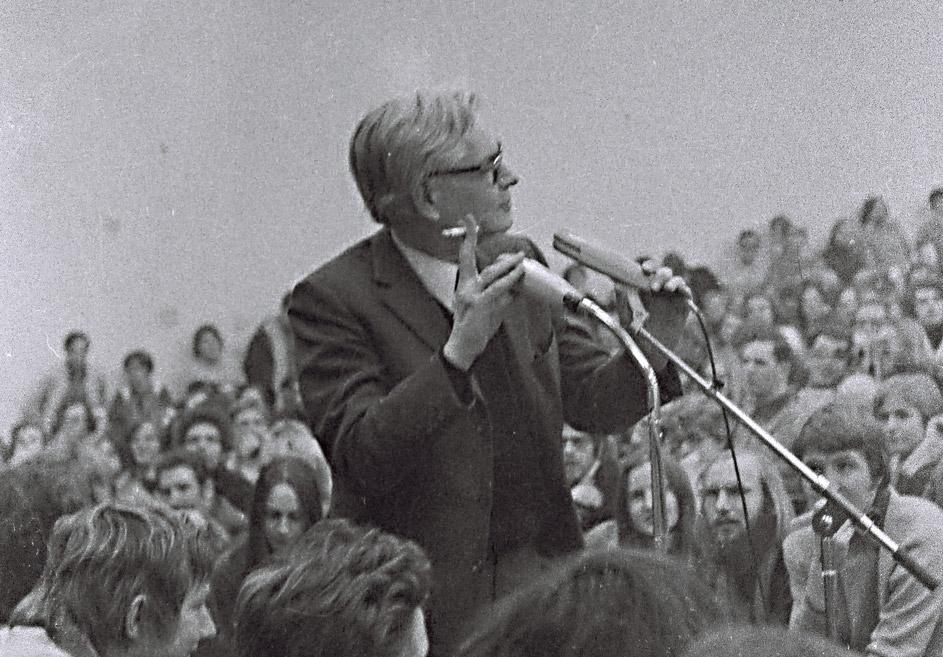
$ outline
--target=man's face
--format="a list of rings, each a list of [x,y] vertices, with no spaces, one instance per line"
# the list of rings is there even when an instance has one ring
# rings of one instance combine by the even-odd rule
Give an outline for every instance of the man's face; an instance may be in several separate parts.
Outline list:
[[[746,525],[734,466],[732,460],[724,458],[711,465],[701,478],[700,486],[703,512],[710,532],[716,542],[721,545],[725,545],[745,535]],[[762,511],[764,502],[764,493],[762,488],[760,464],[753,455],[742,455],[738,460],[749,521],[753,524]]]
[[[219,428],[215,424],[208,422],[196,422],[188,429],[183,439],[183,446],[187,449],[202,454],[209,469],[215,469],[221,461],[222,451],[222,442]]]
[[[943,301],[937,288],[933,287],[925,287],[921,288],[917,288],[914,293],[914,305],[916,318],[923,328],[935,328],[943,324]]]
[[[756,326],[773,326],[775,319],[772,306],[770,301],[767,297],[760,295],[754,295],[747,300],[746,305],[746,319]]]
[[[147,637],[141,640],[147,645],[142,646],[141,654],[150,654],[156,657],[187,657],[195,652],[201,640],[213,638],[216,634],[216,627],[207,606],[207,601],[210,590],[209,584],[205,583],[191,589],[185,597],[179,615],[173,628],[157,637]]]
[[[594,442],[591,435],[574,429],[568,426],[564,426],[563,437],[563,456],[564,468],[567,484],[572,487],[587,473],[594,460]]]
[[[153,464],[156,460],[160,453],[160,440],[156,429],[152,423],[147,422],[138,426],[132,435],[129,445],[132,458],[137,465],[145,466]]]
[[[151,373],[144,364],[136,360],[132,360],[125,368],[125,373],[129,384],[134,391],[139,392],[145,392],[151,389]]]
[[[848,341],[823,334],[816,337],[809,351],[808,361],[809,373],[809,386],[822,388],[837,386],[846,373],[847,353],[849,346]]]
[[[205,331],[201,333],[198,343],[198,353],[204,358],[212,362],[218,361],[222,354],[222,344],[215,334],[209,331]]]
[[[203,490],[198,481],[196,474],[192,468],[186,465],[181,465],[160,471],[158,478],[158,494],[167,505],[176,510],[202,510],[205,505]]]
[[[494,135],[482,128],[477,126],[468,131],[463,140],[464,152],[452,158],[452,163],[438,168],[440,175],[429,176],[423,183],[440,220],[432,228],[437,231],[452,226],[464,226],[464,216],[471,214],[479,226],[483,238],[490,233],[502,233],[511,228],[513,222],[510,188],[518,179],[502,160],[496,168],[490,165],[501,151],[500,143]],[[448,173],[467,169],[480,166],[480,170],[457,173]]]
[[[859,450],[842,450],[828,454],[824,452],[814,450],[805,453],[802,460],[811,469],[819,474],[823,475],[851,502],[860,509],[867,509],[872,504],[876,490],[877,482],[873,478],[864,455]]]
[[[857,345],[869,345],[881,339],[886,333],[888,326],[888,318],[886,308],[880,304],[869,303],[859,307],[855,315],[854,324],[854,340]]]
[[[741,357],[749,388],[758,400],[766,400],[778,395],[785,391],[787,387],[789,368],[788,364],[777,362],[775,355],[775,344],[771,341],[751,341],[744,345],[741,351]]]
[[[884,402],[878,410],[877,417],[883,424],[887,451],[891,454],[898,454],[905,458],[923,441],[925,430],[922,416],[917,409],[895,395],[890,395]]]
[[[263,412],[255,407],[247,407],[239,412],[233,419],[233,428],[235,432],[240,457],[247,459],[256,459],[268,442],[268,423]]]
[[[651,472],[651,463],[644,463],[631,470],[625,484],[627,488],[626,492],[627,510],[632,523],[636,530],[647,536],[654,536],[654,530]],[[671,531],[676,527],[680,516],[678,499],[672,490],[665,488],[664,495],[664,513],[666,530]]]

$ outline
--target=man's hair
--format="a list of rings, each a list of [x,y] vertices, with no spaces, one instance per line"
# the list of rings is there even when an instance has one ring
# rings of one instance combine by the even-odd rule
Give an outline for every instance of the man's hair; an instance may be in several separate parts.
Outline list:
[[[128,369],[131,364],[136,362],[142,365],[147,371],[149,373],[153,372],[154,366],[153,358],[146,350],[135,350],[126,355],[123,361],[123,368]]]
[[[200,343],[204,334],[211,334],[223,345],[223,340],[222,335],[217,326],[211,323],[200,325],[193,334],[192,348],[192,352],[195,357],[199,356],[200,348]]]
[[[939,199],[943,199],[943,187],[939,187],[932,189],[928,196],[928,204],[932,205],[935,201]]]
[[[418,92],[412,96],[391,100],[371,111],[359,122],[351,139],[349,151],[350,169],[362,198],[373,219],[382,224],[387,224],[394,203],[406,195],[429,174],[435,170],[449,165],[449,156],[460,155],[459,149],[463,136],[475,125],[477,100],[473,93],[459,91],[448,93]]]
[[[793,451],[800,460],[810,451],[816,451],[828,454],[846,450],[860,451],[868,466],[873,480],[883,479],[888,473],[887,462],[882,429],[874,419],[861,413],[861,408],[839,402],[833,402],[814,412],[804,424],[793,446]]]
[[[316,524],[292,547],[249,575],[239,592],[235,614],[235,643],[239,657],[346,655],[361,657],[379,657],[398,653],[406,638],[415,612],[429,595],[431,584],[431,567],[424,553],[415,543],[374,528],[361,528],[345,520],[331,519]]]
[[[924,373],[904,373],[891,376],[881,382],[873,402],[873,411],[876,416],[889,400],[899,400],[917,410],[920,414],[924,425],[932,417],[943,412],[943,396],[937,383],[932,377]]]
[[[84,340],[86,344],[90,346],[90,338],[84,331],[70,331],[65,337],[63,343],[64,348],[67,350],[71,347],[74,342],[78,340]]]
[[[213,403],[204,403],[185,411],[179,416],[174,430],[172,443],[176,447],[183,446],[188,432],[194,425],[203,423],[215,426],[219,432],[222,446],[224,450],[230,450],[232,444],[231,425],[226,409],[216,407]]]
[[[50,635],[64,621],[75,626],[91,643],[98,654],[106,654],[111,649],[127,647],[130,642],[125,631],[126,614],[136,596],[145,595],[147,602],[141,609],[143,625],[156,637],[165,636],[175,627],[187,593],[208,580],[213,564],[204,533],[169,512],[154,508],[135,508],[108,503],[80,511],[66,521],[57,523],[49,544],[57,547],[50,551],[42,582],[41,616]]]
[[[205,483],[209,475],[201,456],[188,449],[182,448],[177,448],[162,455],[158,460],[155,467],[156,476],[159,477],[162,472],[180,467],[185,467],[189,468],[193,471],[197,481],[201,486]]]
[[[627,655],[634,657],[677,657],[694,637],[722,622],[722,615],[711,592],[684,563],[647,551],[608,548],[581,554],[505,600],[481,619],[477,628],[457,652],[458,657],[511,657],[528,656],[555,657],[613,657]]]

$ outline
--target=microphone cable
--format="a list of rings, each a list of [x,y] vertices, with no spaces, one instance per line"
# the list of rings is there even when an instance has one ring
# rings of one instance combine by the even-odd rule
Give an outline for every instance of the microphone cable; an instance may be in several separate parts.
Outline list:
[[[769,601],[769,592],[765,590],[759,575],[759,560],[753,534],[751,529],[749,515],[738,461],[732,436],[732,432],[726,408],[720,404],[724,424],[727,446],[730,453],[734,469],[749,547],[752,559],[751,568],[753,578],[756,583],[764,610],[768,609]],[[715,359],[710,337],[703,315],[698,305],[690,302],[689,306],[698,322],[706,348],[711,371],[711,384],[714,389],[719,390],[723,388],[724,382],[718,378]],[[750,604],[751,619],[755,622],[761,620],[754,617],[754,605]]]

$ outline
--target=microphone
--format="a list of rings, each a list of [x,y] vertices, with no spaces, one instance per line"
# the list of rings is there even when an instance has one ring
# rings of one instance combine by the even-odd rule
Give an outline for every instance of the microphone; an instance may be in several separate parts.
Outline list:
[[[649,277],[636,262],[619,254],[591,244],[585,240],[566,231],[554,233],[553,247],[559,252],[594,270],[607,276],[619,284],[635,289],[644,290],[649,290]],[[688,306],[696,313],[698,309],[691,299],[687,297]]]

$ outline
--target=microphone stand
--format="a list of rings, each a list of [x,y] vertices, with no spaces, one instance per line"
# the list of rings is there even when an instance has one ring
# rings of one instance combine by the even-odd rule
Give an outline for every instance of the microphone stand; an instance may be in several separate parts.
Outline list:
[[[840,526],[824,499],[817,507],[812,519],[812,527],[814,531],[820,538],[820,554],[821,574],[824,593],[824,614],[829,638],[836,643],[841,643],[836,613],[836,604],[838,597],[838,588],[837,573],[835,561],[834,535],[838,530]]]
[[[938,587],[939,579],[914,560],[912,556],[842,494],[833,489],[828,479],[814,472],[741,409],[719,392],[697,372],[641,326],[633,326],[632,330],[682,371],[712,399],[734,415],[742,424],[811,485],[817,493],[828,500],[837,517],[833,520],[839,527],[846,517],[852,521],[859,531],[891,554],[892,558],[927,588],[932,591]]]
[[[648,420],[652,492],[653,536],[656,550],[666,555],[669,549],[665,513],[665,504],[661,448],[662,437],[660,392],[656,372],[638,345],[626,329],[597,304],[586,297],[578,299],[567,299],[574,305],[571,309],[575,311],[581,310],[593,317],[609,330],[623,345],[628,353],[637,362],[645,377],[650,411]]]

